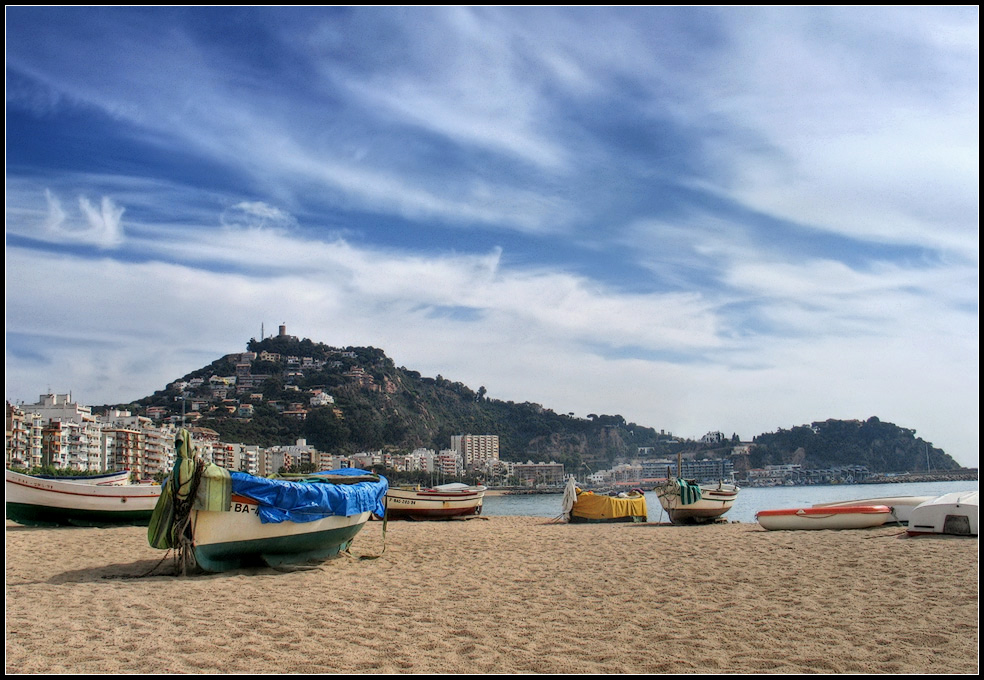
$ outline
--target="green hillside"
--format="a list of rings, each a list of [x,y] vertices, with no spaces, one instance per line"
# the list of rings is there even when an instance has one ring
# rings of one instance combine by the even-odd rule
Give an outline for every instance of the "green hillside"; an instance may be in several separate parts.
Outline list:
[[[497,434],[500,438],[500,457],[506,461],[562,461],[570,470],[606,468],[619,459],[637,458],[642,447],[647,457],[675,456],[679,450],[701,456],[729,455],[731,441],[710,448],[627,421],[620,415],[596,415],[580,418],[528,402],[518,403],[489,398],[484,387],[475,389],[439,376],[431,378],[396,364],[381,350],[373,347],[336,348],[285,335],[248,343],[255,356],[228,355],[174,382],[165,389],[126,407],[143,412],[152,407],[166,415],[188,412],[199,426],[214,429],[224,441],[267,446],[293,443],[300,437],[323,452],[344,453],[373,450],[409,451],[421,447],[438,450],[448,448],[453,434]],[[926,470],[927,457],[933,470],[960,468],[945,452],[916,437],[914,431],[870,418],[866,421],[827,421],[756,436],[746,466],[795,462],[815,469],[843,465],[864,465],[873,471]],[[312,406],[311,399],[319,394],[331,395],[334,403]]]

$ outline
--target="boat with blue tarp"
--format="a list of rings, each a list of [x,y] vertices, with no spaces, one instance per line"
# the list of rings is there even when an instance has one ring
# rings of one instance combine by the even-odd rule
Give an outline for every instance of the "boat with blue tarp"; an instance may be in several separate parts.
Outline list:
[[[356,469],[335,470],[300,476],[265,478],[228,470],[201,460],[194,451],[189,433],[182,429],[176,440],[177,460],[151,520],[148,535],[150,545],[161,549],[176,548],[184,571],[194,564],[208,572],[220,572],[253,565],[277,566],[330,558],[345,550],[373,513],[383,514],[388,480],[372,472]]]

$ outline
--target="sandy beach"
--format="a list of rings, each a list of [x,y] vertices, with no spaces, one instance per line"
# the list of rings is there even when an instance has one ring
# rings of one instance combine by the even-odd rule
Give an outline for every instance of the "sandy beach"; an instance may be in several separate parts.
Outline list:
[[[953,537],[906,538],[899,527],[849,531],[767,532],[754,524],[677,527],[652,525],[566,525],[534,517],[491,517],[449,522],[389,522],[384,542],[381,522],[370,523],[356,538],[351,554],[312,567],[280,571],[266,568],[178,578],[164,552],[149,548],[143,528],[28,528],[6,522],[6,673],[976,673],[978,669],[978,540]]]

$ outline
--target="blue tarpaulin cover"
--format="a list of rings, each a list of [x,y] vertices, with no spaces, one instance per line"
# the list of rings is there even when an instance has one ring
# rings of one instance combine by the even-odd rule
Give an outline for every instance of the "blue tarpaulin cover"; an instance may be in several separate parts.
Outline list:
[[[373,473],[353,468],[317,473],[304,482],[262,478],[239,472],[230,472],[233,493],[251,498],[259,502],[259,517],[263,523],[277,523],[288,521],[299,523],[313,521],[334,515],[349,516],[369,511],[381,516],[385,513],[384,498],[389,485],[385,477],[379,476],[379,481],[366,481],[349,484],[322,483],[310,479],[319,475],[368,475]]]

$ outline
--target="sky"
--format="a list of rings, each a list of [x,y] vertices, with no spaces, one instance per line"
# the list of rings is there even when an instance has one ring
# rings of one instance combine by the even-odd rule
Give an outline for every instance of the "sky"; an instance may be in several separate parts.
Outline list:
[[[745,438],[827,419],[880,419],[911,429],[967,466],[978,466],[979,450],[979,13],[978,7],[269,8],[6,7],[5,399],[32,403],[49,391],[92,405],[132,402],[286,324],[288,334],[339,347],[373,345],[401,366],[487,390],[490,398],[541,404],[560,413],[609,414],[688,438],[716,431]]]

